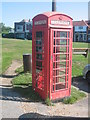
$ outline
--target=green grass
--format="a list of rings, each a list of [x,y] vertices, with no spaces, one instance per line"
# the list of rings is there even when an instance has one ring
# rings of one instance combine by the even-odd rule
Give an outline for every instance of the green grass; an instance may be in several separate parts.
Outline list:
[[[38,101],[42,101],[39,95],[39,94],[32,90],[32,77],[30,73],[26,73],[24,74],[23,72],[22,74],[18,74],[18,76],[13,79],[12,82],[13,86],[13,90],[17,92],[23,97],[30,101],[36,101],[34,102]]]
[[[72,104],[76,102],[77,101],[78,101],[83,98],[87,96],[86,95],[84,92],[80,92],[82,91],[75,89],[77,88],[72,87],[71,90],[71,96],[69,98],[65,98],[63,101],[63,103],[68,104]]]
[[[14,87],[14,89],[18,91],[21,95],[29,100],[37,101],[40,100],[41,102],[41,99],[38,94],[39,93],[34,93],[36,92],[32,91],[32,77],[30,73],[24,73],[26,74],[22,73],[23,71],[22,67],[21,67],[16,70],[19,75],[12,80],[12,83]],[[77,88],[72,87],[71,90],[71,96],[68,98],[63,99],[62,103],[63,102],[65,104],[72,104],[76,102],[77,101],[78,101],[83,98],[87,96],[86,95],[84,92],[80,92],[82,91],[75,89]],[[48,106],[53,106],[54,105],[50,99],[48,97],[45,101],[45,104]],[[28,86],[28,87],[25,86],[29,85]],[[23,74],[20,74],[21,73]]]
[[[24,69],[23,66],[20,67],[15,70],[16,73],[21,74],[19,73],[24,73]]]
[[[86,58],[82,55],[73,55],[72,58],[72,77],[81,76],[82,76],[82,72],[84,68],[88,63],[88,58]]]
[[[29,73],[27,73],[23,74],[25,73],[21,74],[16,77],[12,80],[12,84],[15,86],[16,85],[27,85],[32,84],[32,75]]]
[[[45,104],[48,106],[54,106],[54,105],[50,99],[48,97],[45,101]]]
[[[10,65],[13,59],[14,60],[22,60],[23,58],[23,54],[26,53],[31,53],[32,51],[32,41],[19,40],[18,38],[18,40],[14,39],[2,39],[2,72],[4,72]],[[23,97],[25,97],[30,100],[40,100],[40,98],[37,92],[36,94],[32,89],[32,83],[31,85],[32,80],[31,75],[28,73],[24,74],[23,71],[23,67],[21,67],[17,69],[16,72],[19,75],[13,79],[12,83],[14,87],[14,90],[18,91]],[[86,58],[82,55],[73,55],[72,60],[72,75],[73,77],[82,76],[82,71],[85,65],[88,64],[88,58]],[[71,97],[64,100],[64,103],[72,104],[78,100],[86,96],[85,95],[85,94],[72,88]],[[88,47],[88,43],[73,43],[73,47],[76,48],[86,48]],[[45,103],[48,105],[51,105],[51,101],[50,103],[49,99],[46,99]]]
[[[4,72],[10,65],[13,59],[14,60],[22,60],[23,58],[23,54],[27,53],[31,53],[32,51],[32,41],[15,39],[10,39],[2,38],[2,72]]]
[[[86,59],[83,55],[72,55],[72,77],[82,76],[82,72],[84,68],[89,62],[90,53]],[[73,44],[73,48],[88,48],[90,44],[89,42],[89,44],[87,43],[74,42]]]
[[[14,60],[22,60],[23,58],[23,54],[26,53],[31,53],[32,51],[32,41],[30,41],[26,40],[28,41],[16,39],[10,39],[2,38],[2,72],[4,72],[10,65],[13,59]],[[85,56],[79,55],[73,55],[72,60],[72,77],[81,76],[82,76],[82,71],[85,65],[88,64],[88,58],[83,57]],[[89,44],[87,43],[82,43],[74,42],[73,45],[74,48],[87,48],[90,44],[89,42]]]
[[[23,86],[19,85],[21,86],[17,85],[19,86],[15,86],[13,87],[13,91],[14,91],[18,93],[23,97],[21,98],[25,98],[27,100],[35,102],[39,102],[42,101],[42,100],[39,95],[39,94],[35,92],[32,88],[32,86]]]
[[[22,60],[23,58],[23,54],[26,53],[31,53],[32,51],[32,41],[28,41],[16,39],[10,39],[2,38],[2,72],[4,72],[10,65],[13,59],[14,60]],[[73,55],[72,58],[72,77],[81,76],[82,76],[82,73],[83,69],[88,62],[89,61],[87,57],[86,59],[83,55]],[[89,44],[87,43],[82,43],[74,42],[73,45],[74,48],[87,48],[90,44],[89,42]]]
[[[90,43],[88,44],[89,43],[79,42],[73,42],[73,48],[88,48],[88,47]]]
[[[61,99],[60,101],[64,103],[65,104],[73,104],[78,101],[87,96],[86,95],[85,93],[81,91],[76,89],[77,88],[71,87],[71,96],[66,98]],[[53,106],[54,104],[48,97],[45,101],[45,104],[48,106]]]

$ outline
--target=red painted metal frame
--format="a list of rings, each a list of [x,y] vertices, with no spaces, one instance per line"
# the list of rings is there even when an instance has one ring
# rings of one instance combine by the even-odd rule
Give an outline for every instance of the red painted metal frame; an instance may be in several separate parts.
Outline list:
[[[36,82],[36,71],[35,73],[36,69],[36,63],[35,65],[37,58],[36,60],[36,56],[37,52],[34,51],[36,51],[35,46],[36,48],[35,41],[35,37],[37,37],[33,35],[34,39],[34,41],[32,41],[32,56],[33,54],[32,59],[32,81],[33,89],[40,94],[40,95],[44,100],[46,98],[45,94],[49,94],[45,92],[47,92],[47,87],[48,83],[47,82],[49,81],[46,81],[47,77],[47,70],[46,65],[47,67],[48,63],[46,63],[47,58],[48,60],[47,56],[48,58],[47,54],[49,54],[47,47],[46,41],[44,41],[48,38],[46,38],[47,33],[47,29],[46,28],[42,29],[43,28],[39,28],[35,30],[34,29],[34,33],[41,31],[44,33],[43,37],[44,39],[43,38],[44,42],[43,40],[44,44],[44,47],[43,45],[44,49],[42,53],[39,54],[42,54],[44,57],[44,59],[40,61],[43,61],[43,68],[42,73],[43,71],[44,86],[44,90],[40,89],[35,86]]]
[[[44,13],[36,16],[33,18],[33,22],[32,37],[32,84],[33,90],[34,90],[39,93],[39,95],[43,98],[41,99],[46,99],[48,97],[53,100],[68,96],[70,96],[71,90],[71,76],[72,68],[71,70],[72,64],[72,43],[73,31],[72,22],[72,18],[64,14],[59,13],[55,12],[47,12],[49,13]],[[63,31],[70,32],[70,38],[68,38],[68,32],[67,34],[67,38],[65,38],[67,42],[69,39],[69,59],[63,60],[59,60],[55,59],[55,64],[56,68],[53,68],[53,56],[54,54],[58,54],[60,56],[61,54],[64,55],[64,53],[56,53],[56,45],[57,44],[53,45],[54,35],[54,30],[55,32],[59,31],[59,32]],[[63,71],[65,70],[65,76],[64,74],[65,80],[65,89],[62,89],[56,90],[56,85],[58,84],[59,79],[55,78],[53,83],[53,79],[55,77],[59,77],[56,75],[60,73],[59,72],[57,72],[61,70]],[[36,45],[36,32],[42,32],[43,34],[42,38],[43,42],[43,51],[41,52],[36,52],[36,46],[40,47],[40,45]],[[70,21],[70,25],[51,25],[51,20],[61,20]],[[42,64],[43,68],[42,71],[37,74],[36,71],[36,61],[40,63],[41,61],[43,65]],[[65,69],[63,68],[61,69],[57,67],[59,62],[65,62],[66,60],[66,67]],[[36,57],[38,53],[41,54],[43,54],[43,60],[39,59],[36,58]],[[66,79],[67,81],[67,69],[69,69],[68,80],[68,88],[67,86]],[[68,44],[62,46],[63,48],[66,47],[66,51],[68,51]],[[55,39],[59,40],[60,38],[55,36]],[[53,77],[53,70],[57,71],[55,73]],[[42,24],[41,25],[40,20],[42,22],[44,19],[44,23]],[[55,53],[53,53],[53,49],[55,46]],[[67,62],[69,62],[69,66],[67,68]],[[55,86],[53,92],[53,84],[54,84]],[[37,66],[38,69],[40,69],[40,66]],[[58,44],[58,51],[60,47]],[[65,53],[67,59],[67,53]],[[35,21],[36,22],[37,22],[36,24],[38,25],[35,25]],[[43,74],[42,76],[40,75],[41,73]],[[64,76],[60,76],[61,78]],[[42,83],[43,80],[43,85]],[[62,82],[61,84],[63,84]],[[39,84],[36,84],[37,83]]]
[[[68,74],[69,72],[68,77],[68,89],[66,86],[65,89],[60,89],[56,91],[55,90],[55,86],[54,88],[54,92],[52,92],[53,80],[53,72],[52,74],[53,67],[53,62],[51,59],[50,64],[50,78],[51,82],[50,89],[51,89],[50,98],[51,99],[53,100],[61,98],[68,96],[70,96],[71,92],[71,77],[72,63],[71,64],[72,58],[72,37],[71,33],[72,35],[72,30],[68,29],[67,30],[65,29],[51,29],[51,40],[50,38],[51,42],[50,40],[51,47],[50,50],[51,48],[50,56],[53,56],[53,41],[54,37],[53,36],[53,32],[56,31],[57,32],[58,31],[62,32],[63,31],[68,32],[66,33],[70,32],[70,36],[68,39],[68,33],[67,36],[66,41],[70,40],[69,41],[69,46],[67,43],[66,47],[68,52],[68,45],[69,47],[69,53],[65,53],[67,58],[67,54],[69,54],[69,60],[66,59],[66,75],[67,73],[67,69],[69,69],[69,70]],[[69,67],[67,67],[67,62],[69,62]],[[56,81],[53,82],[56,83]],[[66,76],[67,78],[67,75]],[[66,85],[67,87],[67,84]]]

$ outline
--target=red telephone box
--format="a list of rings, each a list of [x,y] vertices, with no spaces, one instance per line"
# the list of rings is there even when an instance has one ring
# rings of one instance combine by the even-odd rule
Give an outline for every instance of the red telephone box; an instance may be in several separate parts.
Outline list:
[[[41,14],[40,14],[34,17],[33,20],[32,39],[32,82],[33,90],[34,90],[39,93],[40,96],[44,99],[45,99],[48,97],[51,99],[49,100],[53,100],[61,98],[68,96],[70,96],[71,90],[71,81],[72,63],[72,49],[73,31],[73,27],[72,18],[67,15],[56,12],[49,12]]]

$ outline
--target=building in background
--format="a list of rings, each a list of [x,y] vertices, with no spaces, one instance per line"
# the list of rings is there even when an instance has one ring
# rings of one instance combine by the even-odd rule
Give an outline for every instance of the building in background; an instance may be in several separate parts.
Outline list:
[[[73,31],[74,29],[73,34],[73,41],[76,42],[90,42],[90,0],[88,3],[88,20],[87,21],[81,20],[83,21],[73,21],[73,29],[74,27]]]
[[[87,31],[87,39],[89,43],[90,41],[90,20],[89,20],[87,21],[86,22],[88,26]]]
[[[76,42],[87,42],[87,31],[88,27],[86,23],[82,20],[83,21],[73,21],[73,41]]]
[[[88,3],[88,26],[89,24],[88,29],[88,35],[87,38],[88,36],[88,41],[90,41],[90,0]]]
[[[83,20],[81,21],[73,21],[73,41],[76,42],[90,42],[90,20],[85,21]]]
[[[14,35],[16,39],[32,39],[32,24],[30,20],[26,20],[24,19],[20,22],[15,22],[14,25]]]

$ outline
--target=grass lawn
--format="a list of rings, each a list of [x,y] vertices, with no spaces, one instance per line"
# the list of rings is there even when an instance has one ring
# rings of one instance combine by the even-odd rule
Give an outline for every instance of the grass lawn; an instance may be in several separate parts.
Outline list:
[[[82,91],[75,89],[77,88],[71,87],[71,96],[67,98],[63,99],[63,103],[68,104],[72,104],[81,99],[84,97],[86,97],[86,94],[84,92],[80,92]]]
[[[24,52],[25,53],[31,53],[32,51],[32,41],[15,39],[7,39],[3,38],[2,41],[2,72],[4,72],[10,65],[13,59],[14,60],[22,60]],[[17,90],[23,95],[21,96],[26,96],[29,100],[31,97],[31,100],[38,99],[38,94],[34,93],[32,90],[32,83],[31,85],[32,80],[31,75],[27,73],[28,74],[24,74],[23,71],[23,67],[21,67],[16,70],[16,71],[19,75],[13,79],[12,83],[14,86],[15,90]],[[82,71],[85,65],[88,64],[88,57],[86,58],[82,55],[73,55],[72,60],[72,77],[75,77],[82,76]],[[85,94],[78,91],[73,88],[72,87],[71,97],[67,99],[64,100],[64,103],[68,103],[72,104],[73,103],[79,99],[82,99],[80,98],[85,97]],[[73,43],[73,47],[76,48],[88,48],[88,44],[89,46],[90,44],[86,43]],[[47,98],[46,103],[47,104],[51,104],[49,100]],[[25,88],[22,88],[22,85],[29,86]]]
[[[32,85],[32,75],[29,73],[25,73],[21,74],[13,79],[12,82],[12,84],[17,86],[20,85]]]
[[[17,69],[16,72],[21,74],[19,75],[12,80],[13,88],[13,90],[17,92],[23,97],[30,101],[36,101],[34,102],[38,101],[42,101],[42,100],[39,96],[39,94],[34,92],[32,89],[32,75],[29,73],[23,73],[23,70],[21,66],[20,69]]]
[[[24,97],[31,101],[41,101],[41,99],[38,94],[39,93],[34,93],[36,92],[32,91],[32,78],[30,73],[28,73],[24,74],[23,72],[23,68],[21,67],[16,70],[16,71],[18,74],[21,73],[19,76],[15,77],[12,81],[13,87],[14,85],[14,90],[19,92],[22,96],[23,97]],[[86,94],[84,92],[80,92],[82,91],[75,89],[77,88],[71,87],[71,96],[67,98],[62,99],[61,101],[65,104],[72,104],[81,99],[84,97],[86,97]],[[46,103],[48,106],[52,106],[55,104],[51,103],[53,102],[49,100],[49,99],[48,97],[45,101],[45,105]]]
[[[35,101],[41,101],[41,99],[38,94],[39,93],[34,93],[36,92],[32,91],[32,78],[30,73],[28,73],[24,74],[23,71],[23,67],[21,67],[16,70],[16,71],[18,74],[21,73],[19,76],[15,77],[12,81],[13,87],[14,85],[14,90],[19,92],[22,96],[23,97],[27,98],[28,100]],[[62,102],[65,104],[72,104],[81,99],[84,97],[86,97],[86,94],[84,92],[80,92],[82,91],[75,89],[77,88],[71,87],[71,96],[67,98],[62,99]],[[54,105],[49,99],[48,97],[45,101],[45,105],[46,104],[49,106],[53,106]],[[23,87],[24,85],[24,89]]]
[[[32,51],[32,41],[15,39],[9,39],[3,38],[2,41],[2,72],[4,72],[10,65],[13,59],[14,60],[22,60],[23,58],[23,54],[26,53],[31,53]],[[82,71],[85,65],[88,64],[88,58],[83,57],[85,56],[79,55],[73,55],[72,62],[72,77],[81,76],[82,76]],[[86,43],[77,43],[77,42],[75,43],[74,41],[73,46],[75,48],[87,48],[90,44]]]
[[[73,48],[88,48],[88,47],[90,44],[89,42],[89,44],[87,43],[77,42],[73,42]]]
[[[4,72],[10,65],[13,59],[14,60],[22,60],[23,56],[23,54],[27,53],[31,53],[32,49],[32,41],[15,39],[10,39],[2,38],[2,72]]]
[[[89,63],[90,53],[86,59],[83,55],[72,55],[72,77],[82,76],[82,73],[83,69],[85,66],[86,65]],[[89,42],[89,44],[87,43],[74,42],[73,44],[73,48],[88,48],[90,44]]]

